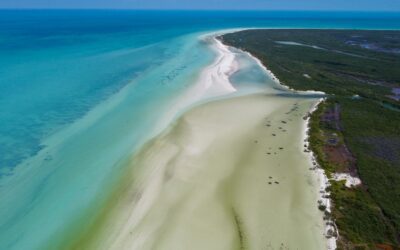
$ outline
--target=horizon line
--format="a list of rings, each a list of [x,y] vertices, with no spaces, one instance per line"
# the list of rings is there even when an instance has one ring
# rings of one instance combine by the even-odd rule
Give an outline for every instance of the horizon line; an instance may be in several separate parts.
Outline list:
[[[196,9],[184,8],[168,9],[146,8],[116,8],[98,7],[100,8],[92,7],[76,7],[48,8],[24,7],[20,8],[6,7],[0,7],[0,10],[107,10],[130,11],[206,11],[220,11],[243,12],[265,12],[269,11],[274,12],[280,12],[284,11],[289,12],[347,12],[380,13],[384,12],[391,13],[399,13],[400,15],[400,10],[353,10],[339,9],[335,10],[327,9],[212,9],[200,8]]]

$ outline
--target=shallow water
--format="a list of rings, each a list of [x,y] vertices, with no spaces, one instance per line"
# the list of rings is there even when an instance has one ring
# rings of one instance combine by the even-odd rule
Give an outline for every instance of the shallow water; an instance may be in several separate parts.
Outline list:
[[[111,208],[111,216],[98,224],[102,230],[97,231],[93,241],[82,243],[81,247],[85,249],[255,249],[277,249],[281,248],[296,249],[326,249],[322,214],[317,208],[319,185],[316,174],[309,170],[310,164],[309,156],[302,152],[302,146],[304,123],[303,116],[315,102],[316,98],[294,97],[280,97],[272,94],[262,93],[227,99],[204,104],[189,111],[168,130],[154,140],[141,152],[132,159],[132,171],[118,200]],[[118,232],[118,237],[114,237],[113,232]]]
[[[147,140],[161,131],[186,107],[190,105],[190,97],[184,95],[198,76],[201,69],[211,63],[215,55],[205,42],[198,39],[199,35],[212,30],[228,28],[264,26],[273,27],[399,28],[398,16],[377,14],[375,19],[365,19],[360,13],[356,19],[349,19],[349,14],[333,13],[329,16],[319,13],[203,12],[77,11],[0,11],[0,153],[0,249],[43,249],[42,245],[57,246],[68,243],[91,226],[121,176],[125,173],[131,154],[139,149]],[[264,80],[263,74],[251,74],[252,79],[247,79],[242,71],[232,77],[232,81],[237,87],[250,92],[259,90]],[[309,14],[316,18],[308,19]]]
[[[94,226],[87,235],[83,235],[75,247],[85,249],[255,249],[271,248],[326,249],[322,214],[317,208],[319,185],[318,176],[309,170],[311,157],[303,152],[305,122],[303,118],[321,96],[289,91],[279,86],[253,58],[242,52],[234,50],[239,68],[230,78],[237,91],[219,100],[204,102],[187,111],[164,132],[149,143],[131,159],[129,172],[121,183],[120,189],[113,194],[116,198],[110,200],[106,213],[99,217]]]

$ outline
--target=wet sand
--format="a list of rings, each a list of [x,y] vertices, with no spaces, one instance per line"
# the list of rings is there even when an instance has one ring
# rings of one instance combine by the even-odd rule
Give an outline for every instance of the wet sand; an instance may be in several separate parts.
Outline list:
[[[239,58],[241,51],[233,52],[211,37],[213,46],[217,53],[215,62],[201,72],[198,79],[186,96],[192,96],[192,105],[175,104],[173,109],[182,106],[180,115],[159,135],[146,144],[139,152],[133,155],[128,168],[94,225],[72,248],[77,249],[183,249],[256,249],[327,249],[327,242],[324,236],[325,228],[321,213],[317,208],[321,185],[320,180],[321,176],[310,170],[312,166],[311,155],[304,152],[307,125],[304,116],[313,109],[319,98],[311,93],[297,93],[273,83],[249,92],[244,84],[238,90],[230,81],[230,76],[239,70],[244,61]],[[246,58],[253,61],[249,72],[253,74],[255,69],[275,80],[256,59]]]
[[[309,156],[304,153],[302,147],[304,122],[303,117],[316,101],[311,98],[286,97],[263,94],[256,94],[207,103],[193,109],[186,113],[161,135],[155,139],[132,160],[132,172],[126,177],[124,191],[120,193],[106,227],[86,248],[97,249],[276,249],[282,247],[293,249],[326,249],[326,241],[323,236],[324,227],[321,214],[317,207],[319,184],[314,173],[309,170],[310,165]]]

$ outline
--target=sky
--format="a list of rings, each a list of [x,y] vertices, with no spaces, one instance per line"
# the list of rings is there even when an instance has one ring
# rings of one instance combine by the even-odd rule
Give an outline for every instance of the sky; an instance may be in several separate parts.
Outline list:
[[[395,11],[400,12],[400,0],[0,0],[0,8],[75,8],[126,9],[196,9],[219,10],[227,9],[232,10],[331,10],[335,11],[339,10],[356,11]]]

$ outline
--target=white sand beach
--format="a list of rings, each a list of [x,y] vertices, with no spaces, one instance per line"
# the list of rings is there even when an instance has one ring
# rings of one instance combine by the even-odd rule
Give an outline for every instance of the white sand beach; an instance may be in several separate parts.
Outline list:
[[[291,93],[285,96],[270,93],[267,89],[261,93],[204,102],[191,108],[184,113],[161,134],[145,145],[141,151],[132,157],[130,171],[110,202],[104,217],[100,218],[94,231],[85,236],[75,247],[79,249],[167,249],[175,250],[196,249],[328,249],[322,212],[317,209],[320,196],[320,176],[310,169],[312,165],[310,155],[302,151],[306,133],[306,122],[303,118],[315,105],[319,99]],[[234,54],[216,40],[217,60],[202,72],[193,90],[194,101],[234,92],[235,88],[229,83],[229,76],[238,70]]]
[[[350,175],[352,174],[346,173],[335,173],[333,179],[336,181],[340,181],[345,180],[345,186],[349,188],[354,187],[360,185],[361,185],[361,180],[357,177]]]

